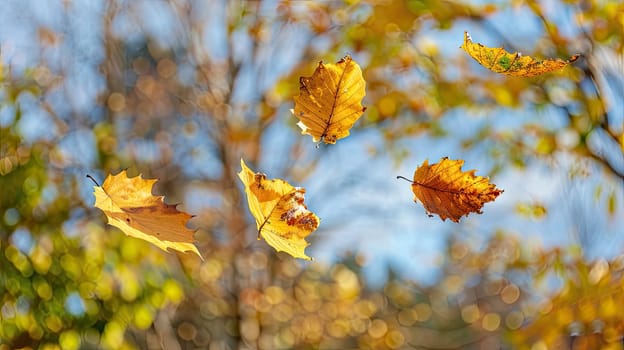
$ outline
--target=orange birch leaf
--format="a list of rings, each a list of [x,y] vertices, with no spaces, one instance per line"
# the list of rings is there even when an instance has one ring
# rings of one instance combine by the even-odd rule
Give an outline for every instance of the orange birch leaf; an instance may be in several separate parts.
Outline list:
[[[297,258],[312,260],[305,253],[305,249],[309,243],[304,239],[318,228],[320,220],[315,214],[308,210],[304,202],[305,189],[298,187],[294,187],[282,179],[274,179],[268,180],[265,174],[252,172],[241,159],[241,172],[237,174],[245,187],[249,208],[256,221],[258,233],[258,239],[262,238],[277,251],[283,251]]]
[[[487,47],[479,43],[473,43],[470,35],[466,31],[464,34],[464,42],[461,46],[466,52],[480,64],[489,69],[495,72],[512,76],[523,76],[525,77],[534,76],[561,69],[578,59],[580,55],[572,55],[568,60],[554,59],[538,60],[529,56],[522,56],[520,52],[510,53],[502,48],[493,48]]]
[[[203,258],[194,244],[193,231],[186,227],[186,223],[192,216],[176,209],[176,205],[169,205],[164,203],[164,196],[152,196],[152,188],[157,179],[144,179],[139,176],[129,179],[125,170],[116,175],[109,175],[101,186],[94,186],[95,206],[104,212],[110,225],[117,227],[127,235],[147,241],[166,251],[169,248],[184,252],[190,251]]]
[[[438,214],[443,221],[448,218],[457,223],[462,216],[474,212],[481,214],[481,209],[486,202],[494,201],[503,190],[497,189],[495,185],[490,183],[488,178],[474,175],[475,170],[464,172],[460,171],[464,160],[451,160],[445,157],[438,163],[429,165],[426,159],[421,166],[416,169],[413,182],[408,179],[412,184],[412,190],[414,194],[414,201],[420,201],[431,217],[431,213]]]
[[[308,134],[312,136],[314,142],[323,142],[327,144],[335,144],[337,140],[348,136],[351,128],[360,117],[366,109],[360,104],[365,95],[365,87],[366,83],[363,78],[361,69],[358,64],[347,55],[335,64],[327,64],[319,63],[312,77],[300,77],[300,94],[294,97],[295,107],[291,112],[300,120],[297,125],[302,129],[302,134]]]

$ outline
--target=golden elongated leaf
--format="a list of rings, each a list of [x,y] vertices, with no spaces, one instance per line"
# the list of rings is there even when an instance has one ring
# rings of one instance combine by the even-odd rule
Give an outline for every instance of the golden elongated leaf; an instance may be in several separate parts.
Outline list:
[[[448,218],[457,223],[461,217],[472,212],[481,213],[481,209],[486,202],[494,201],[503,190],[497,189],[494,184],[490,184],[488,178],[474,175],[475,170],[464,172],[460,171],[464,160],[451,160],[445,157],[439,163],[428,165],[427,159],[415,171],[412,186],[414,194],[414,201],[419,200],[428,212],[438,214],[443,221]]]
[[[312,77],[300,77],[300,94],[294,97],[296,107],[291,111],[300,120],[297,125],[302,129],[302,134],[312,135],[314,143],[322,141],[328,144],[334,144],[337,140],[348,136],[351,128],[360,117],[366,109],[360,104],[365,95],[365,82],[363,78],[361,69],[358,64],[347,55],[335,64],[323,64],[321,60]]]
[[[480,64],[489,69],[495,72],[513,76],[534,76],[561,69],[578,59],[580,55],[575,55],[566,60],[554,59],[539,60],[528,56],[522,56],[520,52],[510,53],[502,48],[493,48],[487,47],[479,43],[473,43],[470,35],[466,31],[464,34],[464,41],[461,47],[463,49]]]
[[[203,258],[194,244],[193,231],[186,227],[186,223],[193,216],[177,210],[175,205],[164,204],[164,196],[152,196],[152,188],[157,179],[144,179],[140,176],[129,178],[125,170],[116,175],[109,175],[101,186],[94,186],[95,206],[103,211],[107,217],[109,224],[118,228],[127,235],[147,241],[166,251],[169,248],[183,252],[190,251]]]
[[[249,208],[256,221],[258,233],[258,239],[262,238],[277,251],[283,251],[297,258],[312,260],[304,251],[308,244],[305,238],[319,227],[319,219],[315,214],[308,210],[304,202],[305,189],[293,186],[281,179],[267,179],[265,174],[252,172],[241,159],[241,171],[238,175],[245,187]]]

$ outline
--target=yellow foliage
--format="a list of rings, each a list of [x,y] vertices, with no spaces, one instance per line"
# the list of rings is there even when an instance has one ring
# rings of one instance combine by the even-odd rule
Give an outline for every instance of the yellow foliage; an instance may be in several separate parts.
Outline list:
[[[465,31],[464,36],[464,43],[460,46],[463,49],[480,64],[494,72],[514,76],[522,76],[526,77],[539,75],[545,73],[561,69],[578,59],[580,55],[575,55],[566,60],[556,59],[538,60],[529,56],[522,56],[520,52],[510,53],[502,48],[493,48],[487,47],[479,43],[473,43],[469,34]]]
[[[308,243],[305,238],[319,227],[319,218],[313,213],[309,211],[304,203],[305,189],[293,186],[280,179],[267,180],[266,175],[252,172],[241,159],[241,172],[237,175],[244,184],[250,210],[256,221],[258,232],[258,239],[264,238],[268,244],[278,251],[283,251],[297,258],[312,260],[304,251]]]
[[[164,204],[164,196],[155,196],[151,193],[153,185],[157,180],[143,179],[139,176],[132,178],[128,178],[125,170],[116,175],[109,175],[105,180],[102,186],[94,186],[94,194],[96,198],[95,207],[99,208],[106,214],[109,224],[118,228],[127,235],[147,241],[166,251],[169,247],[182,252],[190,251],[202,257],[194,244],[193,231],[187,228],[186,223],[192,216],[177,210],[175,205]]]
[[[515,209],[519,214],[528,218],[540,219],[547,215],[548,212],[546,207],[542,203],[535,201],[537,202],[521,202],[516,204]]]
[[[367,108],[361,106],[361,102],[365,95],[365,82],[362,76],[362,72],[358,64],[350,58],[350,56],[346,56],[335,64],[324,65],[321,61],[311,77],[300,77],[300,94],[294,97],[296,107],[291,111],[299,120],[298,125],[302,130],[302,134],[310,134],[315,142],[324,142],[328,144],[334,144],[337,140],[349,136],[349,130],[360,117]]]
[[[545,311],[530,317],[530,322],[509,335],[514,345],[529,344],[538,340],[542,341],[547,348],[558,348],[558,344],[569,342],[574,334],[574,349],[621,349],[621,338],[624,328],[624,323],[620,310],[621,306],[624,301],[624,294],[621,282],[623,271],[617,260],[609,261],[601,259],[592,264],[582,260],[565,263],[560,267],[560,275],[565,278],[565,285],[560,292],[549,298],[545,303],[549,307]]]

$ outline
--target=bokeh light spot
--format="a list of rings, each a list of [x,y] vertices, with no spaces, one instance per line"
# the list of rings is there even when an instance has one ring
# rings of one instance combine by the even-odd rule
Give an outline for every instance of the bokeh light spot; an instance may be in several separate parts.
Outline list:
[[[258,323],[257,320],[253,319],[245,319],[241,324],[241,335],[246,339],[252,341],[254,341],[259,337],[260,333],[260,328]]]
[[[59,342],[63,350],[72,350],[80,348],[81,342],[80,336],[75,330],[69,330],[62,333],[59,338]]]
[[[137,307],[134,311],[134,324],[137,328],[141,329],[145,329],[149,328],[152,324],[154,319],[154,313],[152,309],[144,305]]]
[[[418,313],[413,309],[404,309],[399,312],[397,316],[398,321],[400,325],[409,327],[416,323],[418,319]]]
[[[19,211],[15,208],[10,208],[5,211],[4,216],[4,221],[6,225],[11,226],[16,225],[18,221],[19,223],[20,217]],[[2,158],[5,159],[7,158]]]
[[[473,323],[478,320],[480,316],[480,312],[479,307],[475,304],[469,304],[471,305],[464,306],[461,310],[461,316],[465,323]]]
[[[123,342],[123,338],[125,329],[119,323],[115,321],[110,321],[112,322],[107,323],[104,329],[104,332],[102,336],[102,341],[105,346],[109,348],[119,349]]]
[[[548,346],[542,341],[538,341],[532,345],[531,350],[548,350]]]
[[[65,301],[65,307],[69,313],[75,316],[82,316],[85,312],[85,306],[82,298],[75,292],[69,294]]]
[[[107,104],[110,110],[114,112],[120,112],[124,110],[126,106],[126,101],[125,97],[121,94],[117,92],[114,92],[109,95],[107,102]]]
[[[194,324],[188,322],[184,322],[179,325],[177,329],[177,333],[180,337],[181,338],[187,341],[190,341],[196,338],[197,334],[197,329]]]
[[[387,116],[393,115],[396,111],[397,108],[395,100],[390,96],[385,96],[379,101],[378,105],[379,111],[382,115]]]
[[[520,289],[516,285],[512,283],[504,287],[501,292],[500,295],[502,301],[507,304],[512,304],[516,302],[519,298],[520,294]]]
[[[489,313],[485,314],[482,320],[482,327],[484,330],[491,331],[495,331],[500,326],[501,320],[500,316],[498,314],[494,313]]]
[[[384,336],[388,330],[388,327],[385,321],[380,319],[377,319],[373,320],[368,329],[368,333],[371,337],[376,338],[380,338]]]
[[[177,67],[175,63],[171,59],[167,58],[164,58],[159,61],[156,68],[159,75],[163,78],[168,79],[174,76],[176,72]]]
[[[524,316],[522,312],[518,311],[511,311],[505,318],[505,323],[508,329],[514,330],[517,329],[521,327],[523,322],[524,322]]]
[[[428,320],[431,316],[432,312],[432,309],[430,305],[426,303],[418,303],[414,308],[418,315],[418,319],[420,322],[424,322]]]
[[[404,345],[405,339],[404,335],[399,331],[397,330],[391,330],[386,334],[385,339],[385,343],[388,347],[392,349],[396,349],[401,347]]]
[[[211,283],[216,280],[222,275],[223,267],[220,261],[216,259],[208,259],[201,267],[199,273],[200,278],[203,283]]]
[[[443,283],[444,288],[451,294],[456,294],[460,292],[463,288],[464,286],[464,279],[462,276],[456,275],[451,275],[446,278]]]
[[[275,286],[269,286],[265,291],[265,295],[269,303],[274,305],[277,304],[281,303],[285,298],[285,294],[282,288]]]

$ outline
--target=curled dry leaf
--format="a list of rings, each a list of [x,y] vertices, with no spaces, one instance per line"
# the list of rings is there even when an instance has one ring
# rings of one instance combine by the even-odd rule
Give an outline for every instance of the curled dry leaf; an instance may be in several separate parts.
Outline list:
[[[147,241],[166,251],[168,247],[182,252],[191,251],[203,258],[194,244],[193,231],[186,227],[186,223],[193,216],[177,210],[175,205],[164,204],[164,196],[152,196],[152,188],[157,179],[143,179],[139,176],[129,179],[125,170],[116,175],[109,175],[101,186],[94,186],[94,194],[96,199],[95,206],[104,212],[110,225],[117,227],[127,235]]]
[[[323,142],[327,144],[335,144],[337,140],[348,136],[351,128],[360,117],[366,109],[360,104],[365,95],[365,82],[363,78],[361,69],[358,64],[347,55],[335,64],[327,64],[319,63],[312,77],[300,77],[300,94],[294,97],[295,107],[291,112],[300,120],[297,125],[302,129],[302,134],[308,134],[312,136],[314,142]]]
[[[297,258],[312,260],[304,251],[309,243],[304,239],[319,227],[319,219],[315,214],[308,210],[304,202],[305,189],[293,186],[281,179],[267,179],[265,174],[255,173],[248,168],[241,158],[241,171],[238,175],[245,187],[249,208],[256,221],[258,233],[258,239],[262,238],[277,251],[283,251]]]
[[[445,157],[439,163],[428,165],[427,159],[415,171],[412,186],[414,194],[414,201],[419,200],[428,212],[438,214],[443,221],[448,218],[457,223],[461,217],[472,212],[481,213],[481,209],[486,202],[494,201],[503,190],[497,189],[495,185],[490,183],[488,178],[474,175],[475,170],[464,172],[460,171],[464,160],[451,160]]]
[[[510,53],[501,48],[493,48],[487,47],[479,43],[473,43],[470,35],[466,31],[464,34],[464,43],[460,46],[463,49],[480,64],[494,72],[514,76],[523,76],[525,77],[534,76],[561,69],[578,59],[580,55],[572,55],[568,60],[554,59],[539,60],[528,56],[522,56],[520,52]]]

